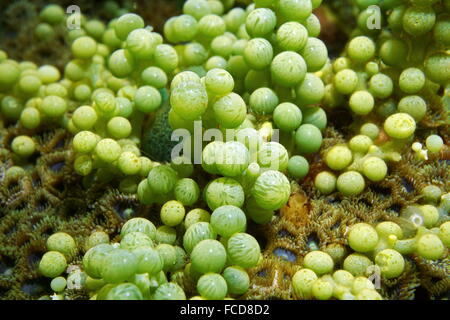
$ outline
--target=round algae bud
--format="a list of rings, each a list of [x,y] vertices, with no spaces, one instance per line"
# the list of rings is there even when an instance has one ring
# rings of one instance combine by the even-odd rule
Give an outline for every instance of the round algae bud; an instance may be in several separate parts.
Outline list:
[[[406,113],[395,113],[387,118],[384,123],[384,129],[387,134],[391,137],[397,139],[405,139],[410,137],[415,131],[416,127],[416,123],[413,117]]]
[[[351,196],[360,194],[364,190],[365,186],[365,182],[363,176],[359,172],[353,171],[347,171],[339,176],[336,183],[338,191],[342,193],[343,195],[347,196]]]
[[[120,248],[124,249],[133,250],[138,247],[144,246],[149,247],[153,247],[153,242],[146,234],[139,232],[130,232],[132,233],[127,233],[122,239],[120,242]]]
[[[146,219],[137,217],[138,218],[133,218],[129,220],[122,226],[121,233],[121,237],[123,237],[127,234],[133,232],[140,232],[147,235],[150,239],[155,240],[156,234],[156,228],[152,222]]]
[[[439,227],[439,236],[443,243],[446,247],[450,247],[450,221],[448,221],[444,223]]]
[[[236,266],[231,266],[224,269],[223,276],[227,283],[229,293],[234,294],[241,295],[245,293],[248,289],[250,285],[250,279],[247,272],[242,267]]]
[[[197,283],[197,290],[201,295],[203,297],[209,300],[220,300],[224,299],[228,291],[227,284],[226,280],[220,275],[215,273],[208,273],[201,276]]]
[[[351,273],[352,275],[357,276],[364,276],[369,266],[373,265],[372,261],[367,257],[363,255],[358,253],[353,253],[355,254],[351,254],[344,260],[343,265],[344,270],[345,270]]]
[[[333,273],[333,280],[338,284],[347,287],[351,287],[353,283],[354,279],[354,276],[349,272],[345,270],[338,270]]]
[[[423,205],[419,207],[422,212],[422,215],[424,219],[424,223],[425,227],[430,228],[434,227],[438,221],[439,219],[439,214],[438,210],[435,206],[429,205]]]
[[[349,148],[345,146],[334,146],[328,151],[326,155],[325,160],[328,166],[329,167],[333,170],[342,170],[346,168],[351,163],[352,159],[352,154]]]
[[[386,238],[391,235],[394,235],[399,239],[403,238],[403,232],[400,226],[397,224],[393,222],[387,221],[383,221],[385,222],[378,223],[375,229],[380,237],[384,237]]]
[[[209,212],[205,210],[200,208],[195,208],[197,209],[193,209],[186,214],[185,218],[184,223],[186,230],[191,226],[196,223],[199,222],[209,222],[211,216]]]
[[[245,233],[236,233],[228,239],[227,246],[227,251],[230,262],[239,266],[243,268],[251,268],[257,265],[261,255],[260,248],[259,244],[255,238],[249,234]]]
[[[294,292],[296,296],[302,299],[310,299],[311,297],[312,286],[314,282],[318,279],[316,274],[312,270],[304,268],[296,272],[292,278],[292,284]]]
[[[394,250],[390,249],[386,249],[381,251],[376,255],[375,260],[376,265],[380,267],[382,276],[386,277],[388,279],[394,278],[400,276],[404,270],[405,266],[404,257],[398,252]]]
[[[375,229],[371,225],[364,223],[358,223],[353,225],[350,230],[348,234],[348,242],[351,248],[356,251],[361,253],[372,251],[376,246],[378,242],[379,238],[377,233]]]
[[[31,137],[24,135],[21,136],[18,136],[14,138],[11,144],[11,148],[14,153],[21,157],[27,157],[34,153],[36,149],[36,147],[35,143]]]
[[[376,157],[369,157],[364,161],[363,166],[363,172],[366,177],[370,180],[376,182],[383,180],[386,177],[388,168],[385,162],[385,161],[380,158]]]
[[[76,249],[77,249],[75,241],[69,234],[63,232],[59,232],[50,236],[47,240],[46,245],[48,250],[51,251],[57,251],[65,255],[65,257],[69,257],[71,254],[75,253]]]
[[[43,275],[50,278],[54,278],[60,275],[65,270],[67,266],[67,262],[63,254],[59,252],[55,251],[49,251],[44,254],[39,264],[39,270],[41,273]]]
[[[367,278],[363,276],[359,276],[354,279],[351,289],[353,294],[357,294],[363,290],[366,289],[371,289],[371,290],[375,289],[374,284]]]
[[[314,182],[315,186],[322,194],[327,195],[333,192],[336,188],[336,180],[337,182],[336,176],[332,173],[327,171],[323,171],[318,174],[315,178]]]
[[[417,253],[422,257],[426,259],[432,260],[436,260],[442,258],[445,252],[445,248],[442,242],[438,236],[434,234],[426,234],[421,236],[417,242],[416,247]]]
[[[222,270],[225,265],[226,261],[227,255],[226,251],[224,247],[219,241],[210,239],[206,239],[201,241],[194,247],[190,256],[191,258],[192,267],[197,271],[203,273],[213,272],[218,273]]]
[[[311,290],[314,297],[319,300],[326,300],[330,299],[333,293],[333,284],[328,281],[321,279],[317,279],[317,280],[313,282]]]
[[[185,216],[185,209],[182,203],[178,201],[174,200],[173,200],[166,202],[161,209],[161,220],[165,225],[173,227],[181,223],[183,220]]]
[[[303,264],[304,267],[313,270],[317,275],[321,275],[331,273],[334,267],[334,263],[330,255],[322,251],[311,251],[304,257]]]

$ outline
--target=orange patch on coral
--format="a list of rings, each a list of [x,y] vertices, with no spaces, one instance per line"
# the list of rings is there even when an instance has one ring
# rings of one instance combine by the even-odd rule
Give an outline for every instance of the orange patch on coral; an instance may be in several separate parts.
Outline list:
[[[280,209],[280,216],[284,219],[290,222],[296,226],[296,227],[300,227],[306,225],[309,221],[309,209],[308,199],[305,194],[297,193],[292,194],[288,202],[284,207]]]

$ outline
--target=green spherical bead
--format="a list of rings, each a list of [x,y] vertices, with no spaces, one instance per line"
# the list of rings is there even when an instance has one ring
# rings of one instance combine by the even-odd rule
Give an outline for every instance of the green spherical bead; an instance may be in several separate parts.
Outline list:
[[[373,144],[372,139],[365,135],[357,135],[352,138],[349,142],[349,148],[354,152],[362,153],[365,154]]]
[[[365,275],[368,270],[369,267],[373,265],[372,261],[364,255],[356,253],[355,253],[348,255],[345,259],[343,263],[343,268],[354,276],[361,276]]]
[[[105,300],[144,300],[142,293],[136,285],[132,283],[122,283],[111,288],[107,293]]]
[[[285,102],[278,105],[275,109],[273,113],[273,119],[277,127],[283,131],[287,132],[291,132],[295,130],[299,127],[302,122],[302,113],[300,109],[295,105],[289,102]]]
[[[13,139],[11,143],[11,148],[14,153],[21,157],[25,158],[30,156],[36,151],[36,147],[35,143],[31,137],[24,135],[21,136],[18,136]]]
[[[419,96],[406,96],[401,99],[398,104],[397,109],[400,112],[408,114],[413,117],[416,122],[418,122],[422,120],[426,113],[427,109],[427,104],[425,100]]]
[[[219,99],[215,102],[213,106],[214,118],[223,128],[236,128],[243,123],[246,117],[247,113],[247,107],[245,101],[238,94],[234,93],[229,93]]]
[[[90,106],[79,106],[74,112],[72,116],[72,120],[76,127],[81,130],[88,130],[92,128],[95,124],[97,121],[98,117],[96,112],[95,109]]]
[[[331,273],[334,267],[334,263],[331,257],[327,253],[320,251],[312,251],[305,255],[303,262],[303,266],[313,271],[318,275],[322,275],[324,274]]]
[[[144,25],[144,21],[139,15],[132,13],[128,13],[119,17],[115,23],[114,24],[115,33],[120,40],[124,41],[126,40],[129,33],[135,29],[144,28],[145,24]]]
[[[114,140],[108,138],[100,140],[96,145],[95,148],[95,152],[98,157],[103,161],[108,163],[112,163],[120,157],[122,149],[118,143]]]
[[[120,242],[120,247],[121,249],[134,250],[135,248],[143,246],[148,247],[153,247],[153,241],[145,234],[141,232],[130,232],[125,234]]]
[[[321,300],[328,300],[332,297],[333,293],[333,284],[330,282],[322,279],[318,279],[312,284],[311,291],[312,294],[316,299]]]
[[[141,247],[143,246],[133,249],[133,253],[137,259],[137,273],[141,274],[143,273],[147,273],[150,275],[154,275],[158,273],[163,269],[164,263],[163,259],[160,255],[157,250],[149,247]]]
[[[305,45],[307,41],[308,37],[308,30],[301,24],[297,22],[291,21],[292,22],[287,22],[281,25],[278,29],[276,35],[277,43],[282,49],[290,51],[298,51],[302,49]]]
[[[66,289],[67,282],[65,278],[63,277],[56,277],[51,281],[50,285],[53,291],[58,293],[64,291],[65,287]]]
[[[423,258],[430,260],[436,260],[442,258],[446,250],[442,242],[438,236],[434,234],[426,234],[422,236],[417,240],[416,248],[418,254]]]
[[[228,290],[227,283],[224,278],[220,275],[215,273],[207,273],[199,278],[197,285],[197,290],[203,298],[210,300],[220,300],[224,299],[226,295]]]
[[[56,251],[61,253],[65,255],[65,257],[69,257],[76,252],[77,249],[75,241],[69,234],[63,232],[59,232],[52,235],[47,239],[46,246],[49,251]]]
[[[58,96],[51,95],[46,97],[42,100],[41,109],[41,111],[47,116],[53,118],[62,116],[65,113],[67,109],[67,105],[66,101],[62,98]]]
[[[165,283],[159,286],[154,293],[152,298],[155,300],[186,300],[185,292],[184,291],[178,284],[169,282],[170,283]]]
[[[444,145],[444,141],[443,140],[440,136],[436,135],[431,135],[427,137],[426,142],[426,146],[429,151],[433,153],[436,153],[441,151]]]
[[[211,225],[218,234],[223,237],[229,237],[238,232],[245,232],[247,224],[247,220],[244,212],[240,208],[230,205],[226,205],[218,208],[213,211],[210,221]]]
[[[173,227],[179,224],[183,221],[185,214],[185,209],[182,203],[178,201],[173,200],[165,203],[161,209],[161,220],[165,225]]]
[[[295,134],[295,143],[298,148],[299,152],[307,154],[316,152],[319,150],[322,143],[322,133],[318,128],[313,125],[309,124],[302,124],[298,129]]]
[[[376,246],[378,242],[379,238],[377,233],[375,229],[371,226],[367,224],[363,223],[354,224],[350,229],[348,233],[347,239],[350,247],[354,250],[362,253],[372,251]]]
[[[72,52],[75,57],[75,58],[84,59],[89,59],[93,57],[96,53],[97,51],[97,44],[95,40],[90,37],[86,36],[82,36],[82,37],[77,38],[72,44],[71,48]]]
[[[414,68],[409,68],[402,71],[400,75],[399,82],[400,89],[404,92],[408,94],[414,94],[420,91],[424,87],[426,78],[424,73],[420,69]]]
[[[312,2],[309,0],[280,0],[278,4],[278,9],[281,14],[288,20],[297,21],[302,21],[310,15],[312,11]]]
[[[359,172],[353,171],[349,171],[340,175],[337,180],[336,185],[339,192],[346,196],[351,196],[360,194],[364,190],[365,186],[365,182],[363,176]]]
[[[369,84],[369,89],[372,95],[377,98],[382,99],[388,98],[392,93],[393,91],[393,83],[390,77],[386,75],[379,73],[371,77]]]
[[[385,161],[377,157],[370,157],[363,161],[363,172],[366,177],[370,180],[376,182],[383,180],[386,177],[388,168],[387,168]]]
[[[248,33],[252,38],[262,37],[270,33],[274,30],[277,21],[275,13],[271,9],[267,8],[259,8],[250,12],[250,13],[247,17],[245,26]]]
[[[86,245],[85,243],[86,250],[88,250],[100,244],[107,244],[110,242],[109,235],[106,233],[102,231],[96,231],[92,233],[91,234],[87,240],[86,241]]]
[[[55,251],[49,251],[44,254],[39,264],[39,269],[40,273],[46,277],[53,278],[58,276],[65,271],[67,266],[67,262],[63,254],[59,252]]]
[[[115,249],[106,256],[102,262],[101,271],[101,275],[104,281],[108,283],[120,283],[125,281],[135,274],[137,270],[137,260],[135,256],[127,250],[123,249]]]
[[[396,251],[391,249],[386,249],[381,251],[376,255],[375,260],[376,265],[380,267],[381,271],[381,275],[388,279],[395,278],[401,275],[405,268],[405,263],[404,259],[402,255]]]
[[[154,224],[150,221],[146,219],[142,218],[133,218],[129,220],[122,226],[122,228],[120,232],[121,237],[124,237],[127,233],[136,232],[140,232],[147,235],[150,239],[155,240],[156,234],[156,228]]]
[[[345,146],[333,146],[327,153],[325,157],[325,161],[328,166],[329,167],[333,170],[342,170],[349,166],[353,158],[352,154],[349,148]]]
[[[196,223],[199,222],[209,222],[210,220],[210,213],[204,209],[196,208],[197,209],[193,209],[186,214],[185,218],[184,223],[186,230],[191,226]]]
[[[364,63],[370,60],[374,56],[375,52],[375,43],[368,37],[364,36],[360,36],[352,39],[349,43],[347,48],[347,52],[350,58],[351,59],[358,63]]]
[[[251,194],[254,198],[257,204],[264,209],[271,210],[277,210],[284,206],[287,202],[290,196],[291,191],[290,184],[288,180],[283,174],[278,171],[273,170],[269,170],[264,172],[257,178],[251,191]]]
[[[355,91],[351,96],[349,101],[349,105],[351,109],[355,114],[360,115],[366,115],[370,113],[373,109],[375,104],[375,101],[373,95],[369,92],[361,90],[362,91]]]
[[[436,53],[431,55],[427,57],[424,63],[425,71],[426,75],[431,81],[436,82],[442,84],[450,79],[450,73],[447,66],[449,65],[450,61],[450,55],[446,53]]]
[[[109,244],[99,244],[92,248],[87,251],[83,258],[83,267],[85,272],[91,277],[97,279],[101,279],[101,269],[103,265],[103,261],[115,248]]]
[[[175,228],[170,227],[166,225],[162,225],[156,229],[156,234],[155,241],[158,243],[163,243],[167,244],[174,245],[177,238],[177,232]]]
[[[253,38],[247,42],[246,46],[243,53],[243,57],[247,65],[251,68],[255,70],[262,70],[270,66],[273,58],[273,50],[272,46],[270,42],[263,38]],[[230,66],[231,61],[230,59],[229,66]]]
[[[302,56],[295,52],[291,51],[284,51],[275,56],[272,61],[271,65],[271,69],[272,81],[282,86],[287,87],[293,87],[301,83],[305,78],[307,67],[305,61]]]
[[[225,269],[222,274],[227,284],[229,294],[243,295],[249,289],[250,283],[250,279],[248,273],[242,267],[236,266],[230,266]]]
[[[315,186],[322,194],[327,195],[335,191],[336,189],[336,184],[337,180],[335,175],[332,173],[327,171],[323,171],[318,174],[315,178],[314,183]]]
[[[325,65],[328,59],[328,52],[327,48],[321,39],[309,37],[306,44],[301,51],[301,54],[307,65],[307,72],[315,72],[321,70]]]
[[[318,128],[321,131],[325,130],[325,129],[327,125],[327,117],[326,113],[323,108],[317,107],[308,107],[303,113],[303,118],[302,123],[305,124],[311,124]]]
[[[41,121],[41,117],[40,113],[37,108],[31,107],[26,107],[21,113],[20,118],[20,122],[25,128],[30,129],[34,129],[38,127],[40,125]]]
[[[292,284],[293,290],[295,294],[298,298],[305,299],[311,299],[312,287],[313,283],[317,280],[317,276],[314,271],[305,268],[300,270],[296,272],[292,278]]]
[[[435,23],[436,19],[436,15],[433,9],[429,7],[419,8],[413,7],[409,7],[405,12],[403,16],[403,27],[406,32],[413,36],[419,36],[431,31]]]
[[[304,78],[296,89],[296,100],[300,106],[305,106],[319,103],[323,98],[325,94],[325,88],[323,82],[319,77],[314,74],[310,73],[306,73]]]
[[[231,263],[239,266],[245,269],[255,267],[258,263],[261,253],[260,247],[256,239],[252,236],[246,233],[236,233],[230,237],[227,242],[227,251],[229,259]]]
[[[337,91],[342,94],[350,94],[356,89],[358,82],[358,77],[355,71],[354,71],[350,69],[344,69],[337,72],[334,78],[333,83]]]
[[[188,253],[191,253],[193,249],[200,241],[208,239],[215,240],[217,236],[217,234],[213,227],[207,222],[196,222],[188,227],[183,237],[183,246]]]
[[[187,178],[183,178],[176,183],[174,190],[176,199],[184,205],[187,206],[191,206],[196,203],[198,199],[200,194],[200,190],[197,183],[193,179]]]
[[[288,169],[287,167],[288,172],[293,178],[301,180],[302,179],[308,174],[309,170],[309,164],[307,160],[304,157],[300,156],[294,156],[289,159],[288,165]]]
[[[118,49],[112,53],[109,57],[108,66],[111,72],[115,77],[120,78],[124,78],[130,75],[133,71],[135,67],[135,60],[132,55],[128,50],[122,49]]]
[[[416,123],[413,117],[408,114],[404,113],[395,113],[387,118],[384,123],[384,129],[387,134],[391,137],[397,139],[405,139],[410,137],[415,131],[416,127]]]
[[[225,265],[226,261],[227,253],[223,245],[219,241],[210,239],[206,239],[199,242],[193,249],[190,256],[191,258],[192,267],[197,271],[201,273],[207,273],[209,272],[220,273]]]
[[[169,166],[165,165],[161,165],[153,168],[150,172],[147,180],[149,185],[153,191],[159,194],[166,194],[173,190],[178,179],[176,171]]]

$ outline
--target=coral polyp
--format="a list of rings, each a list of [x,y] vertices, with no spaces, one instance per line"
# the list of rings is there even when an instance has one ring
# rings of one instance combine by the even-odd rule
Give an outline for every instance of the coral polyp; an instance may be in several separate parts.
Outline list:
[[[225,299],[342,300],[387,300],[446,299],[450,288],[449,248],[450,244],[449,96],[450,76],[449,1],[190,0],[182,1],[103,1],[98,8],[83,0],[68,9],[65,2],[49,3],[18,1],[1,12],[0,35],[0,299],[81,300],[221,300]]]

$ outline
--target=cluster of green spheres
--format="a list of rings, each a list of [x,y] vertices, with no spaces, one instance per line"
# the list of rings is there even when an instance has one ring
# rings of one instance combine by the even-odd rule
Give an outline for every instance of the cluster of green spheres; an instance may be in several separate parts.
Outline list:
[[[185,231],[181,238],[175,229],[166,224],[156,228],[152,222],[144,218],[132,218],[123,225],[120,234],[120,242],[111,243],[107,234],[101,231],[94,231],[86,241],[82,265],[72,269],[66,267],[73,257],[76,247],[74,239],[66,233],[55,233],[47,239],[47,250],[39,264],[40,274],[53,279],[50,285],[56,296],[64,298],[64,289],[87,289],[92,300],[183,300],[188,298],[177,279],[181,278],[196,283],[197,298],[218,300],[235,297],[245,294],[250,285],[250,279],[246,270],[257,265],[261,258],[261,250],[257,240],[246,232],[246,218],[244,212],[237,207],[227,205],[217,208],[211,215],[198,209],[190,211],[187,216],[181,219]]]
[[[50,279],[54,299],[64,299],[65,290],[85,289],[93,300],[214,299],[238,298],[247,292],[251,284],[248,270],[259,265],[263,259],[259,243],[247,230],[249,224],[269,224],[290,199],[292,182],[313,181],[316,189],[325,196],[338,192],[343,198],[358,196],[370,185],[380,183],[389,176],[390,163],[399,161],[408,149],[415,150],[418,160],[427,160],[429,155],[437,156],[446,146],[444,139],[435,132],[425,137],[416,134],[448,100],[441,93],[448,94],[450,77],[449,1],[404,0],[394,1],[356,1],[357,25],[340,57],[330,61],[327,46],[318,38],[322,26],[314,11],[322,4],[322,0],[247,0],[246,7],[234,5],[234,0],[186,0],[181,14],[167,20],[160,35],[140,17],[108,1],[107,11],[113,17],[108,23],[76,14],[67,16],[59,5],[49,5],[41,11],[35,33],[38,39],[54,39],[54,29],[73,19],[80,20],[81,28],[65,31],[65,39],[70,45],[71,58],[62,72],[52,65],[38,66],[29,61],[17,62],[0,49],[0,107],[2,123],[18,126],[25,134],[17,134],[5,143],[14,165],[6,173],[14,174],[34,161],[41,148],[33,132],[46,127],[61,127],[71,134],[70,149],[73,154],[73,168],[86,188],[97,184],[117,187],[120,192],[135,195],[142,206],[159,216],[152,221],[134,217],[127,211],[118,242],[112,242],[106,232],[96,230],[81,245],[65,232],[58,232],[48,238],[47,249],[39,264],[39,272]],[[416,255],[423,259],[438,260],[446,257],[450,243],[448,215],[450,207],[449,194],[433,184],[424,187],[420,201],[401,210],[398,223],[385,221],[375,224],[355,223],[347,229],[345,244],[329,244],[320,250],[312,250],[302,257],[301,267],[291,279],[294,296],[300,299],[382,299],[378,289],[369,279],[373,270],[383,279],[397,279],[405,270],[405,256]],[[164,141],[144,141],[145,134],[162,114],[168,121],[162,130],[183,137],[171,151],[171,161],[156,159],[143,151],[145,142],[167,148]],[[353,119],[348,129],[352,139],[335,144],[323,143],[329,119],[341,111]],[[368,20],[373,16],[373,5],[380,5],[380,28],[368,28]],[[187,296],[183,285],[192,284],[195,296]],[[71,264],[79,253],[84,254],[81,265]],[[309,168],[319,160],[323,169],[314,171]]]

